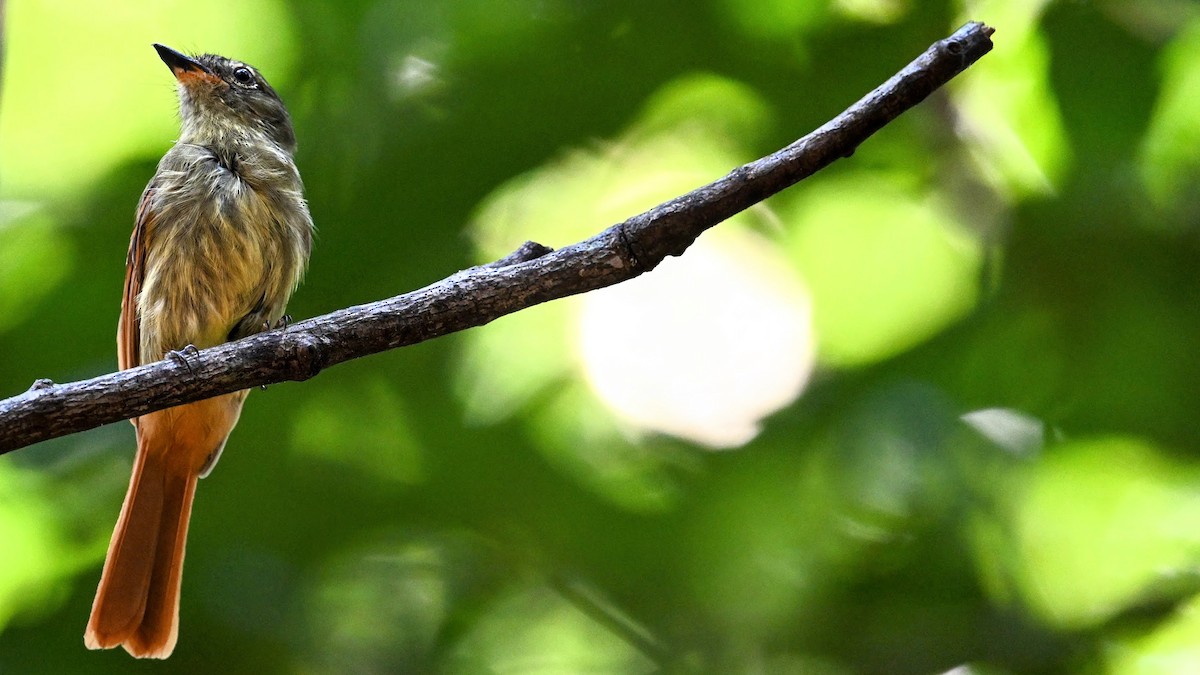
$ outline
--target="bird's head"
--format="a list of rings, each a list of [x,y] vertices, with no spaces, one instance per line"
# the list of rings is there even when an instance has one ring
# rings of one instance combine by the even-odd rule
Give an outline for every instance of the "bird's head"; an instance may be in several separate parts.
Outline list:
[[[178,83],[182,124],[181,141],[201,144],[233,142],[262,134],[290,154],[295,148],[295,137],[289,114],[278,95],[257,70],[248,64],[213,54],[204,54],[191,57],[156,42],[155,47],[160,57],[172,71]]]

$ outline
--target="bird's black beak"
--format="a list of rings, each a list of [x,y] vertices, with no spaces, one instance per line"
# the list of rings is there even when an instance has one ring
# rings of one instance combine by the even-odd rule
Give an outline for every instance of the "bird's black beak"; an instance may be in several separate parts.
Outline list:
[[[152,44],[162,60],[172,71],[178,80],[188,75],[213,76],[214,74],[210,69],[191,57],[158,43]]]

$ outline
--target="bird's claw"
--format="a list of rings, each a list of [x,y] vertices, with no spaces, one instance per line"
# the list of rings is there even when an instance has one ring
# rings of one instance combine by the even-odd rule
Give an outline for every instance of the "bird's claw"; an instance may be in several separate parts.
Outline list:
[[[289,315],[284,315],[273,324],[267,321],[263,321],[261,325],[262,331],[267,331],[275,329],[285,329],[292,323],[292,317]]]
[[[196,374],[190,359],[198,359],[199,355],[199,351],[193,344],[188,344],[180,350],[170,350],[167,354],[168,358],[186,367],[190,374]]]

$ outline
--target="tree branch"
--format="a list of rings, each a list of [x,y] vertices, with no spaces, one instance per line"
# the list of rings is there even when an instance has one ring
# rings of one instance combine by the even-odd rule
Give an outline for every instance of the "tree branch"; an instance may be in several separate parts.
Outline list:
[[[947,38],[933,44],[924,54],[834,119],[782,150],[736,169],[725,177],[609,228],[591,238],[555,251],[531,241],[500,261],[464,270],[425,288],[385,300],[341,310],[202,351],[186,358],[171,359],[60,386],[43,379],[23,394],[0,401],[0,453],[157,410],[247,388],[290,380],[302,381],[337,363],[471,328],[540,303],[616,284],[654,269],[666,256],[682,254],[703,231],[800,181],[842,157],[850,156],[863,141],[992,50],[991,27],[971,22]]]

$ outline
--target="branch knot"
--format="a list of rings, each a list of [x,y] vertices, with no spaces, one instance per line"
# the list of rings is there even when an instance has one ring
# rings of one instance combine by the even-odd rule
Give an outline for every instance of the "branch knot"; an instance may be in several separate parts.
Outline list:
[[[291,340],[290,378],[295,381],[302,381],[312,378],[326,367],[328,360],[327,352],[331,342],[326,336],[307,333],[294,333],[286,337]]]

